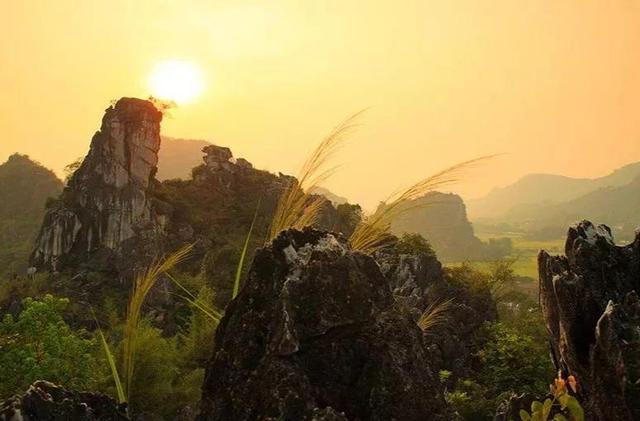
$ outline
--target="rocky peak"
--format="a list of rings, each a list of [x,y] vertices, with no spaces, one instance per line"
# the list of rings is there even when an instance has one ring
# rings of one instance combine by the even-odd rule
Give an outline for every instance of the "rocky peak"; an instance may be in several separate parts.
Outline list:
[[[569,229],[565,248],[567,256],[551,256],[542,250],[539,255],[540,298],[550,338],[551,351],[556,367],[566,374],[577,375],[579,382],[579,396],[591,420],[631,420],[640,418],[640,369],[637,362],[640,358],[640,304],[636,295],[640,288],[640,234],[636,235],[635,242],[625,246],[616,246],[609,228],[603,225],[597,226],[588,221],[583,221]]]
[[[133,98],[122,98],[106,110],[100,129],[93,137],[88,154],[65,188],[59,201],[49,209],[43,223],[32,257],[33,265],[56,270],[60,269],[73,258],[85,261],[99,251],[118,254],[122,252],[123,243],[140,234],[142,230],[156,231],[158,223],[151,207],[148,191],[157,169],[162,113],[149,101]]]
[[[396,309],[389,284],[372,258],[351,250],[347,242],[337,235],[311,229],[284,231],[268,246],[258,251],[245,284],[237,298],[229,304],[216,333],[214,354],[206,371],[199,420],[233,419],[238,420],[264,419],[335,420],[397,420],[452,419],[444,401],[443,391],[424,345],[421,331],[410,317]]]

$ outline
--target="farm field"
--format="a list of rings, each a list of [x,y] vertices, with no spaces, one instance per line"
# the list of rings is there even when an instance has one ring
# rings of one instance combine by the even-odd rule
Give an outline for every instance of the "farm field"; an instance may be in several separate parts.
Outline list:
[[[552,254],[559,254],[563,253],[564,247],[564,239],[558,239],[542,241],[538,241],[528,240],[515,233],[489,234],[479,232],[475,234],[484,241],[490,238],[505,237],[511,237],[513,244],[513,253],[508,257],[516,259],[513,268],[516,275],[528,278],[520,281],[518,286],[522,291],[532,295],[537,295],[537,285],[538,279],[537,258],[538,252],[543,249]],[[490,272],[492,263],[491,261],[468,261],[466,262],[457,262],[447,263],[446,266],[453,267],[466,263],[479,270],[485,272]]]

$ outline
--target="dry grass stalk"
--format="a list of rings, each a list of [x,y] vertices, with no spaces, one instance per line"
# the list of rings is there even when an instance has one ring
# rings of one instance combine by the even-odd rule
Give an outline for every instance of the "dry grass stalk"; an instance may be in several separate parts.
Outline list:
[[[353,249],[369,254],[389,244],[391,223],[396,218],[417,206],[406,206],[411,201],[419,198],[430,192],[452,184],[458,182],[464,171],[485,160],[492,158],[492,156],[485,156],[457,164],[424,179],[416,183],[400,193],[393,194],[385,201],[385,205],[374,214],[363,220],[356,228],[350,238],[350,243]]]
[[[453,305],[453,298],[448,300],[439,302],[435,302],[428,306],[421,316],[417,323],[420,328],[423,332],[427,332],[435,327],[444,323],[447,319],[447,314]]]
[[[346,119],[333,130],[317,147],[305,162],[297,178],[297,182],[293,181],[283,193],[280,198],[270,228],[268,240],[275,238],[280,232],[289,228],[296,228],[301,229],[316,222],[325,199],[319,196],[313,196],[312,191],[321,183],[333,174],[335,167],[327,168],[327,164],[343,143],[347,136],[357,125],[357,119],[364,111],[364,109]]]
[[[149,268],[136,278],[133,290],[128,303],[127,312],[124,330],[123,347],[123,366],[126,383],[126,387],[127,401],[130,402],[132,378],[133,378],[136,349],[137,331],[141,316],[143,303],[146,297],[160,276],[170,270],[185,259],[192,249],[194,245],[189,245],[182,248],[163,259],[154,262]]]

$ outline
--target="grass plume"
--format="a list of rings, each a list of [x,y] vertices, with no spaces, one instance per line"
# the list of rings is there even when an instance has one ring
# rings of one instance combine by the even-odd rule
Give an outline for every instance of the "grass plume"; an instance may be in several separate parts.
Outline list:
[[[126,393],[127,401],[130,402],[131,388],[135,364],[137,333],[142,311],[142,307],[146,297],[161,275],[166,273],[185,259],[192,249],[194,245],[188,245],[162,259],[155,261],[151,266],[140,275],[136,277],[133,289],[128,303],[126,319],[124,328],[123,349],[123,368],[126,385]]]
[[[447,320],[447,314],[453,305],[453,298],[448,300],[439,302],[434,302],[427,307],[419,319],[417,323],[420,328],[423,332],[427,332],[435,327],[440,325]]]
[[[385,205],[372,215],[365,219],[356,227],[349,240],[353,249],[369,254],[389,244],[391,223],[396,218],[414,207],[407,207],[406,204],[413,200],[417,199],[432,191],[459,182],[464,171],[485,160],[492,158],[492,156],[485,156],[457,164],[419,181],[403,191],[393,194],[385,201]]]
[[[311,192],[330,176],[335,170],[335,166],[327,168],[327,164],[343,143],[347,136],[357,126],[357,119],[365,110],[361,110],[348,118],[332,130],[330,134],[326,136],[307,159],[297,177],[297,182],[293,180],[280,197],[270,228],[268,240],[272,240],[282,231],[289,228],[296,228],[301,229],[316,222],[325,199],[319,196],[313,196]]]

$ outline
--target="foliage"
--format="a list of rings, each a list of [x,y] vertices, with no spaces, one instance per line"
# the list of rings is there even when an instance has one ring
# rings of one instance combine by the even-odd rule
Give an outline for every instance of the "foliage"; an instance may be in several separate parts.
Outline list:
[[[457,382],[456,387],[453,391],[445,393],[445,398],[448,404],[465,420],[483,420],[492,419],[496,408],[494,399],[489,398],[488,400],[486,387],[475,381],[470,379],[462,379]]]
[[[319,184],[327,179],[333,172],[333,168],[326,169],[327,164],[345,140],[347,135],[355,126],[356,119],[364,112],[360,111],[348,118],[331,131],[329,135],[320,143],[307,159],[296,179],[292,179],[288,187],[280,198],[271,225],[268,240],[274,239],[280,232],[289,228],[301,229],[314,224],[317,220],[322,206],[326,199],[322,196],[315,195],[311,193]]]
[[[540,395],[545,393],[547,389],[547,380],[553,372],[546,350],[542,351],[544,344],[536,343],[532,337],[502,323],[498,322],[487,325],[486,329],[490,339],[478,355],[483,367],[480,373],[483,384],[487,386],[490,395],[498,396],[507,392],[512,392],[517,394],[528,393],[535,395]]]
[[[7,314],[0,324],[0,398],[5,398],[19,390],[23,390],[35,380],[43,379],[63,385],[64,387],[83,390],[92,388],[95,380],[96,361],[93,355],[95,341],[88,338],[85,331],[74,332],[63,319],[62,314],[68,304],[68,300],[47,295],[38,301],[28,297],[23,301],[24,309],[16,319]]]
[[[421,254],[433,257],[435,257],[435,252],[428,241],[422,235],[415,233],[404,233],[399,239],[395,247],[399,254]]]
[[[191,369],[205,366],[206,363],[213,353],[214,335],[218,323],[209,316],[208,312],[198,311],[192,311],[188,325],[188,332],[179,335],[181,346],[181,354],[186,366]],[[208,287],[204,285],[197,295],[196,301],[204,305],[209,307],[213,306],[215,293]]]
[[[31,278],[15,276],[5,280],[0,280],[0,307],[8,304],[13,299],[20,299],[28,297],[40,297],[47,289],[49,282],[46,274],[42,273],[38,273]]]
[[[135,364],[137,354],[138,328],[141,317],[142,306],[148,293],[155,284],[159,277],[167,272],[179,263],[184,260],[193,247],[188,245],[159,261],[153,264],[139,276],[135,280],[134,288],[129,300],[125,323],[123,343],[123,367],[125,382],[125,389],[127,396],[127,401],[131,404],[132,383]]]
[[[69,164],[64,167],[63,172],[65,177],[64,180],[65,184],[69,184],[69,181],[75,172],[79,169],[82,164],[84,160],[84,156],[80,156],[76,160]]]
[[[560,372],[554,381],[554,383],[550,386],[552,397],[547,399],[543,402],[536,401],[532,402],[530,415],[526,410],[520,410],[520,416],[522,421],[548,421],[553,414],[553,421],[584,421],[584,412],[579,402],[575,397],[570,395],[567,386],[567,382],[574,393],[576,393],[577,383],[575,377],[570,375],[565,382]]]

